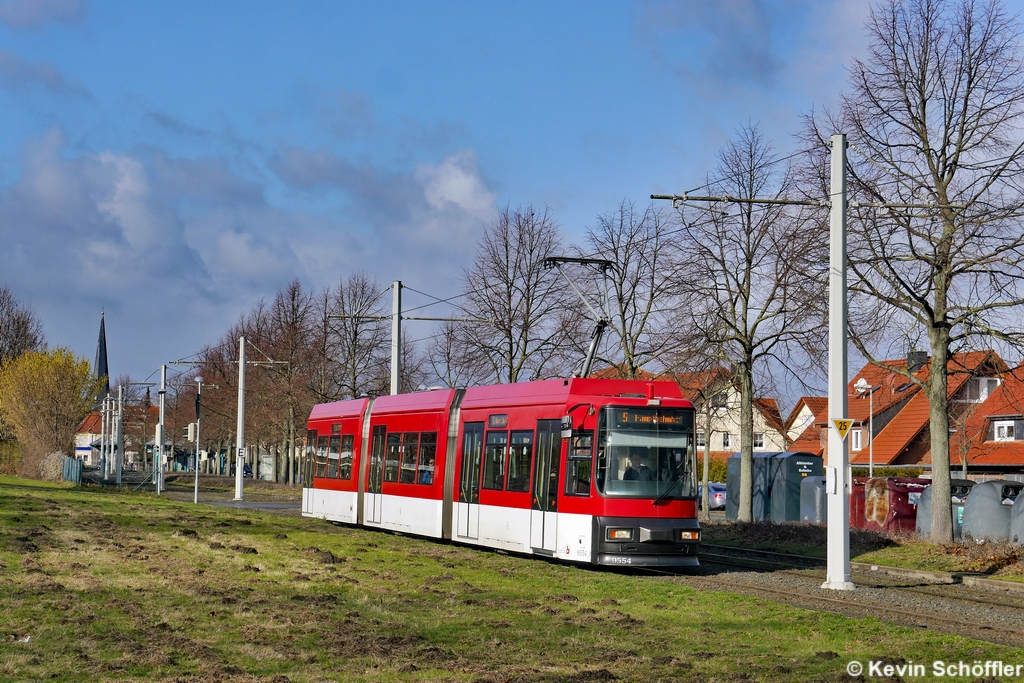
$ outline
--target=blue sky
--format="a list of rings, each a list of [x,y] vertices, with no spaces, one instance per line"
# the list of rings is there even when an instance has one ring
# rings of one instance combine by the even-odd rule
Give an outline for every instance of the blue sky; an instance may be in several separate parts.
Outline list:
[[[682,191],[700,184],[718,149],[742,124],[759,123],[782,153],[794,147],[790,137],[811,107],[833,106],[845,83],[845,65],[863,50],[862,26],[867,5],[859,0],[504,3],[366,2],[114,2],[75,0],[0,0],[0,279],[40,313],[49,341],[93,358],[101,308],[106,311],[111,373],[143,378],[164,362],[186,356],[217,339],[240,314],[294,278],[319,288],[362,268],[384,284],[394,279],[439,297],[453,295],[481,232],[504,204],[549,205],[569,241],[626,197],[644,203],[652,192]],[[425,302],[408,294],[409,306]]]

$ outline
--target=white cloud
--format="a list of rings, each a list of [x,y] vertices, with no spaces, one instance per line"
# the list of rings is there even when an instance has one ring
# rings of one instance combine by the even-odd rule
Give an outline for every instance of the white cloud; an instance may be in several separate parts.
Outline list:
[[[490,218],[493,214],[497,195],[487,188],[479,172],[476,155],[470,150],[463,150],[445,158],[438,166],[422,165],[417,168],[415,175],[418,182],[422,185],[425,197],[430,205],[436,210],[444,210],[452,204],[457,206],[470,216],[483,220]]]

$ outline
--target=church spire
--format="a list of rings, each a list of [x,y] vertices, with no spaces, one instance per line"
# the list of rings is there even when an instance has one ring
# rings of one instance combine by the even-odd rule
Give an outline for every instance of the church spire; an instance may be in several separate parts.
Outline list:
[[[95,364],[94,365],[94,378],[104,379],[104,384],[97,398],[97,401],[101,400],[110,393],[109,374],[105,328],[105,312],[101,312],[101,320]]]

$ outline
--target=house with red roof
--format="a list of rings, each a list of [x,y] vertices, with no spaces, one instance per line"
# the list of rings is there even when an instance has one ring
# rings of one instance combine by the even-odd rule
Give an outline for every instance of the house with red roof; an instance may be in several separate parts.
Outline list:
[[[884,361],[881,365],[867,364],[848,383],[848,417],[855,421],[848,438],[851,466],[866,466],[870,463],[882,466],[920,466],[930,470],[931,462],[929,423],[929,402],[919,386],[897,371],[909,368],[914,377],[925,380],[930,372],[927,353],[911,352],[906,359]],[[963,452],[970,463],[971,449],[982,443],[977,441],[977,433],[984,432],[1005,403],[990,399],[997,394],[1005,378],[1012,376],[1006,364],[993,350],[956,353],[947,364],[951,431],[951,463],[958,463],[957,449]],[[827,455],[828,401],[822,398],[813,404],[817,409],[813,420],[792,444],[791,449]],[[967,426],[968,420],[970,429],[957,430],[957,425]],[[957,431],[964,432],[958,441]]]

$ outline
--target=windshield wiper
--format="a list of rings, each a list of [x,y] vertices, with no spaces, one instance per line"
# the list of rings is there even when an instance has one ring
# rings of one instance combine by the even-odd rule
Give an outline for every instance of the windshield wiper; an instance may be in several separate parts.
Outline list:
[[[653,502],[653,506],[658,506],[664,503],[664,502],[669,496],[675,488],[677,484],[681,481],[681,478],[677,478],[668,489],[667,489],[657,498]]]

